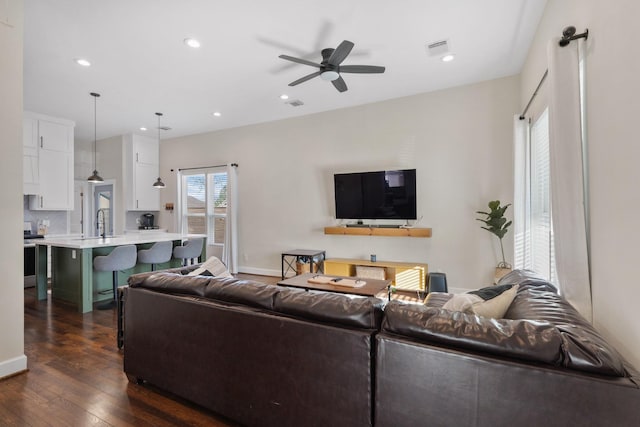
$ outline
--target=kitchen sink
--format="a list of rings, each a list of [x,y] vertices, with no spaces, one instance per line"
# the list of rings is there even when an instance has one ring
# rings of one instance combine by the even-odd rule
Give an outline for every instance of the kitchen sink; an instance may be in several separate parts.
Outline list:
[[[98,236],[83,237],[74,239],[75,240],[105,240],[115,238],[123,237],[123,235],[108,235],[104,237]]]

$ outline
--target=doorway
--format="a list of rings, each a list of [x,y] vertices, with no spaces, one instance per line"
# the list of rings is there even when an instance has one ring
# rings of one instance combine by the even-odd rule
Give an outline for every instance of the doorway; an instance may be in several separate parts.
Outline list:
[[[95,214],[94,231],[94,236],[112,236],[114,233],[113,215],[114,205],[113,183],[94,184],[94,210]]]

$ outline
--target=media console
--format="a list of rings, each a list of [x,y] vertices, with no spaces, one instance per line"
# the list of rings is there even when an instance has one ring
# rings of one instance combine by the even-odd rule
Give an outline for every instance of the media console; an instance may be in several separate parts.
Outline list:
[[[352,277],[356,276],[356,266],[384,268],[385,272],[385,278],[391,281],[391,286],[401,290],[411,290],[424,292],[426,289],[426,279],[428,272],[428,265],[425,263],[418,263],[383,261],[372,261],[364,259],[326,259],[324,262],[324,273],[328,275],[343,276]]]

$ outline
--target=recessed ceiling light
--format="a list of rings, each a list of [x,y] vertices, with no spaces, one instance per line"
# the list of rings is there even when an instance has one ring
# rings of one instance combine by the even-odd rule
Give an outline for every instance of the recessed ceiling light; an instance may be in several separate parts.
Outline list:
[[[75,59],[75,61],[77,64],[82,66],[87,67],[91,66],[91,63],[86,59],[82,58],[79,58]]]
[[[455,55],[451,54],[448,54],[444,56],[440,59],[444,62],[449,62],[455,59]]]
[[[185,40],[184,38],[184,43],[188,46],[194,48],[199,48],[201,45],[199,41],[193,38],[186,38]]]
[[[218,117],[222,116],[221,115],[221,113],[219,112],[215,112],[214,111],[213,116]]]
[[[145,127],[140,127],[140,130],[143,131],[147,131],[147,128]]]
[[[285,94],[281,94],[283,95],[280,95],[280,99],[285,100],[286,100],[290,97],[289,96]]]

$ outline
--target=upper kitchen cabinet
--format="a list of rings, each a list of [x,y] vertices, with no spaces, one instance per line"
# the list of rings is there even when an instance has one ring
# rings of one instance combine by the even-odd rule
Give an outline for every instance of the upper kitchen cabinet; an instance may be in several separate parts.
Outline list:
[[[39,189],[39,176],[38,153],[38,120],[31,117],[23,117],[23,194],[28,195],[34,195],[38,193]]]
[[[157,139],[133,134],[124,135],[125,171],[126,171],[125,182],[125,190],[127,193],[127,209],[131,211],[158,211],[160,207],[160,199],[159,190],[152,186],[159,175],[159,143]]]
[[[74,129],[75,123],[71,121],[33,113],[25,112],[23,122],[24,163],[25,167],[23,182],[25,193],[30,195],[29,206],[31,210],[73,210],[74,138]]]

